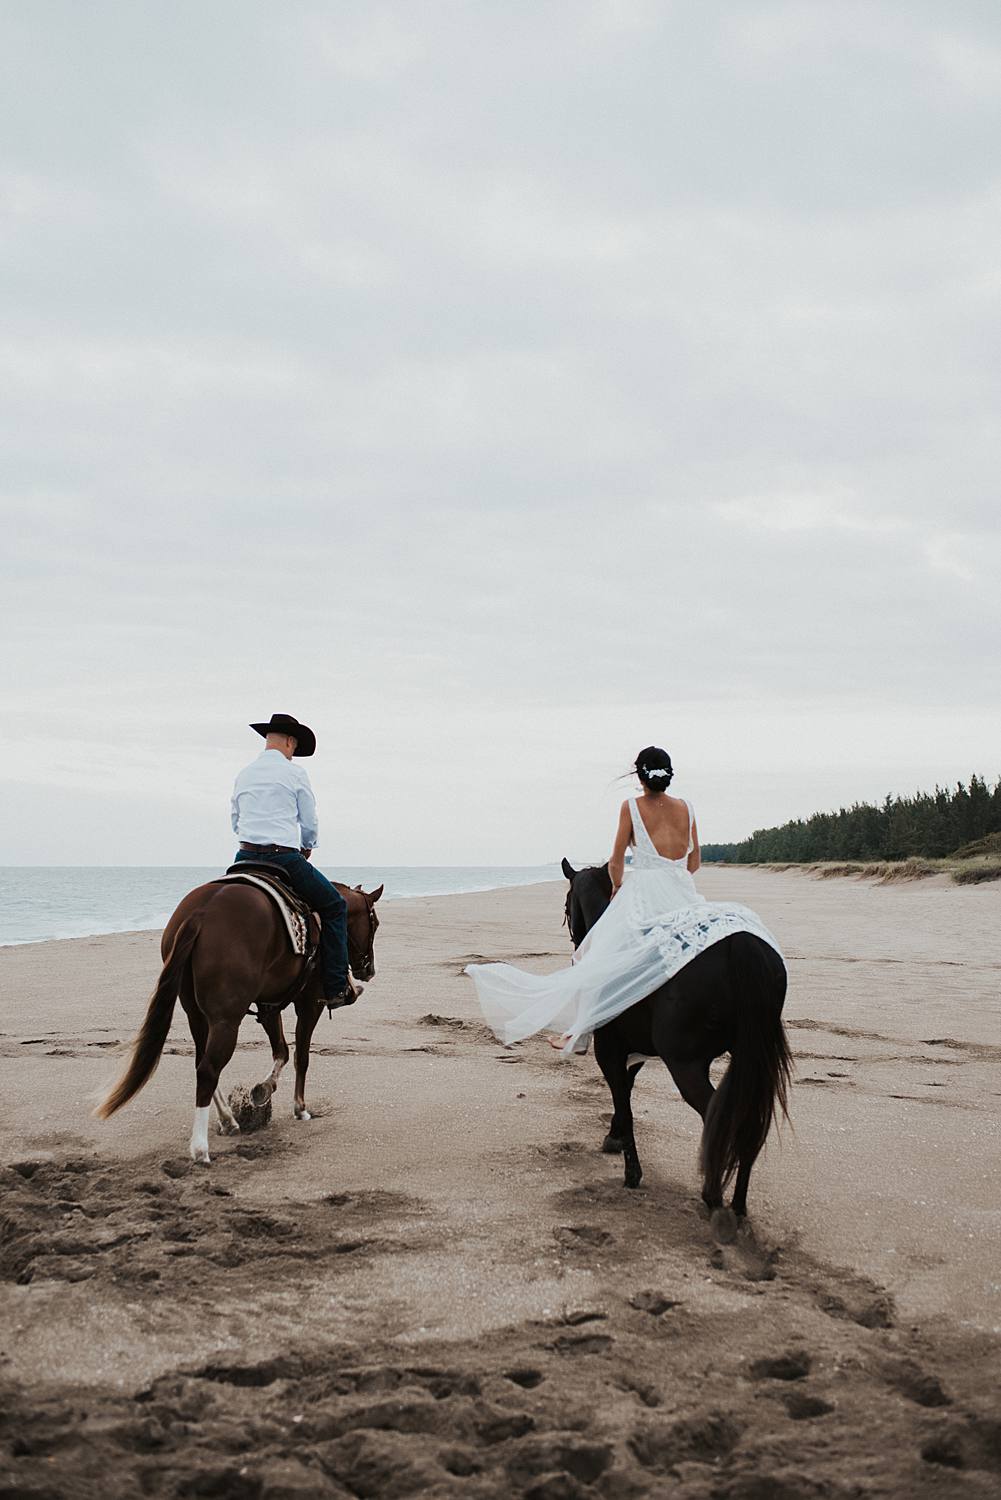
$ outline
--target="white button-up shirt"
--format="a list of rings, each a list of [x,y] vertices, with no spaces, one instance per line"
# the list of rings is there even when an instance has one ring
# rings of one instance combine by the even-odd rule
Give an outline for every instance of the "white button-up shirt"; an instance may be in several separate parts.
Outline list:
[[[258,844],[276,844],[292,848],[313,848],[317,846],[318,822],[314,796],[306,770],[276,749],[265,749],[253,762],[238,774],[234,786],[231,805],[233,830],[240,841]]]

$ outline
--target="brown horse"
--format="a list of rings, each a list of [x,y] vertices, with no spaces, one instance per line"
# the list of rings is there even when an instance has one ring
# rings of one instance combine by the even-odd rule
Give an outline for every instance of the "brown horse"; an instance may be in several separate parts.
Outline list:
[[[208,1124],[210,1103],[216,1102],[220,1133],[232,1133],[240,1128],[219,1090],[219,1079],[235,1048],[240,1024],[254,1003],[272,1046],[273,1067],[269,1077],[252,1091],[253,1102],[261,1106],[274,1092],[289,1055],[280,1012],[290,1002],[296,1011],[294,1116],[308,1122],[304,1091],[311,1037],[324,1007],[318,963],[300,989],[306,959],[292,952],[285,926],[271,897],[254,886],[233,882],[205,884],[186,895],[167,923],[161,942],[163,967],[124,1074],[94,1113],[105,1119],[127,1102],[150,1078],[159,1062],[178,995],[187,1016],[195,1047],[196,1103],[190,1147],[193,1160],[209,1163]],[[349,962],[355,978],[364,982],[375,976],[374,941],[379,922],[374,908],[385,887],[369,893],[337,885],[347,904]]]

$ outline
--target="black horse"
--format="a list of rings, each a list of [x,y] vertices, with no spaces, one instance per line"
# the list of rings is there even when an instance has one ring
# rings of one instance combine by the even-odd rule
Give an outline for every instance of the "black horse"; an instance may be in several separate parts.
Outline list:
[[[700,1163],[703,1179],[702,1198],[710,1209],[722,1207],[724,1190],[735,1175],[732,1209],[737,1216],[746,1216],[749,1175],[779,1109],[786,1115],[791,1059],[781,1015],[788,981],[783,961],[771,946],[751,933],[736,933],[722,939],[691,960],[671,980],[594,1032],[595,1057],[612,1093],[614,1113],[602,1150],[624,1155],[626,1187],[637,1188],[643,1176],[634,1137],[630,1092],[643,1063],[626,1066],[631,1054],[661,1056],[685,1100],[704,1119]],[[564,858],[561,869],[569,881],[565,917],[575,949],[611,901],[611,883],[607,866],[575,870]],[[713,1059],[729,1051],[730,1063],[718,1089],[713,1089],[708,1070]]]

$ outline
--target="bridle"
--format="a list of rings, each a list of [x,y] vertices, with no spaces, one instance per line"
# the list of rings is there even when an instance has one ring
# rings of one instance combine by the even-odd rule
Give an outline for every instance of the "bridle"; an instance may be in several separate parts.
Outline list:
[[[571,882],[567,893],[565,905],[564,920],[563,924],[567,927],[568,931],[574,950],[578,947],[580,940],[575,933],[572,916],[573,900],[573,882]]]
[[[361,970],[370,971],[374,965],[374,944],[378,921],[374,904],[368,898],[365,892],[359,890],[355,893],[362,895],[365,902],[368,921],[368,939],[366,951],[362,951],[362,947],[354,940],[349,927],[348,945],[349,951],[349,961],[352,972],[357,973]]]

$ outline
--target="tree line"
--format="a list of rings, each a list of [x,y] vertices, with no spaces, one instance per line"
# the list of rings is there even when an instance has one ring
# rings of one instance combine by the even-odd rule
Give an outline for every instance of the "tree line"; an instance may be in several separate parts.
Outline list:
[[[741,842],[702,845],[704,860],[746,863],[768,862],[859,861],[895,860],[918,856],[934,858],[947,856],[988,835],[1001,832],[1001,778],[992,788],[983,777],[973,775],[967,785],[960,781],[954,789],[936,787],[934,793],[917,793],[912,796],[887,796],[881,806],[860,801],[834,812],[816,813],[807,819],[794,819],[778,827],[757,830]]]

